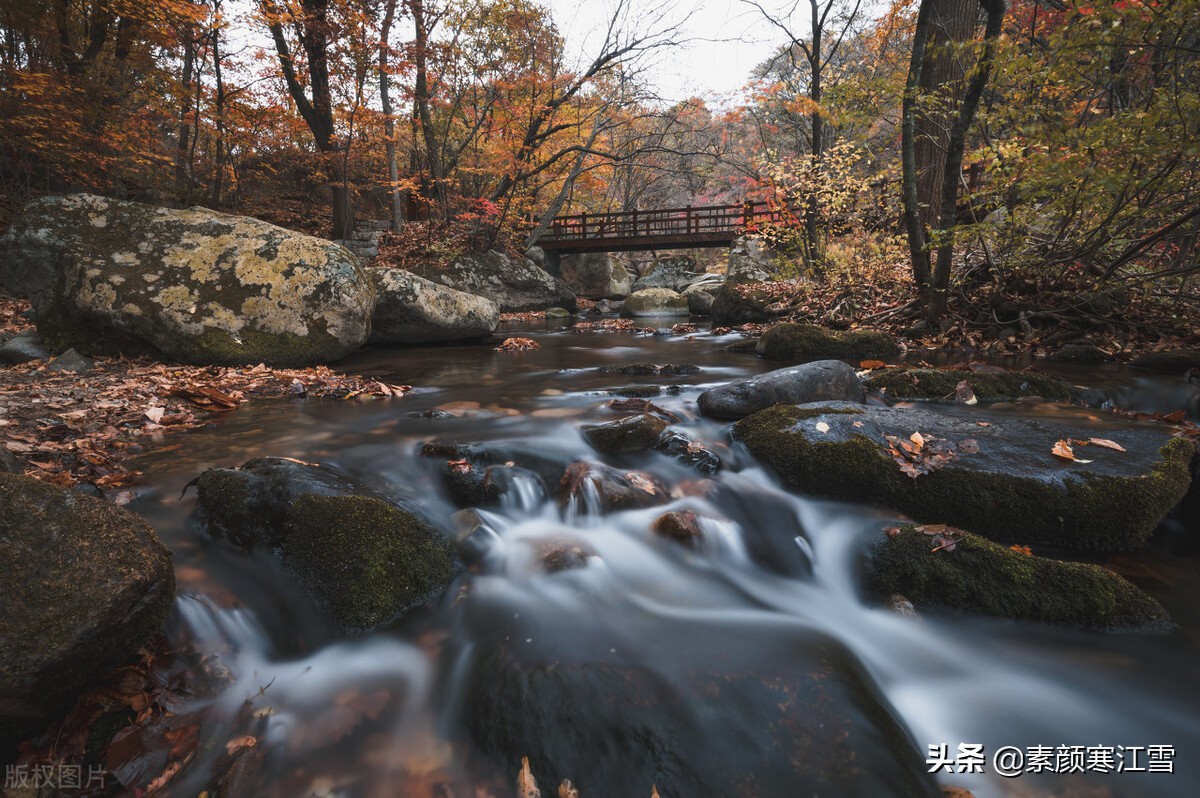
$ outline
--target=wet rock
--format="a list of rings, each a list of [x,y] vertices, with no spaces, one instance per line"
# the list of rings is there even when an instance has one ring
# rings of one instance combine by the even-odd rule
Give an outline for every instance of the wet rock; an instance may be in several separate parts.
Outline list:
[[[853,367],[839,360],[823,360],[777,370],[708,390],[698,396],[699,408],[704,415],[717,418],[741,418],[776,404],[799,404],[809,402],[833,400],[861,401],[863,394],[862,386]]]
[[[689,286],[705,278],[705,274],[696,270],[696,262],[692,256],[680,256],[660,258],[654,261],[647,270],[632,286],[633,292],[654,288],[668,289],[675,292],[682,292]]]
[[[757,354],[758,339],[754,338],[743,338],[724,347],[725,351],[742,354]]]
[[[5,598],[0,607],[0,742],[39,732],[38,721],[61,709],[103,672],[133,656],[141,645],[161,630],[174,599],[175,581],[169,553],[145,520],[108,502],[81,496],[29,477],[0,473],[0,593]]]
[[[656,316],[685,316],[689,314],[688,301],[680,294],[670,289],[662,288],[648,288],[632,292],[625,301],[622,310],[622,316],[633,318]]]
[[[650,398],[658,396],[663,392],[662,387],[655,385],[632,385],[611,389],[606,392],[610,395],[637,398]]]
[[[719,456],[701,443],[676,430],[665,430],[653,446],[654,450],[671,457],[702,474],[710,476],[719,472],[723,466]]]
[[[1067,363],[1086,365],[1106,363],[1114,361],[1113,356],[1096,346],[1089,344],[1072,344],[1064,346],[1058,351],[1048,356],[1047,360],[1052,362]]]
[[[480,749],[506,767],[526,756],[532,773],[540,784],[557,784],[568,777],[592,793],[611,796],[663,795],[714,798],[733,796],[831,795],[860,798],[894,795],[932,797],[938,794],[931,777],[924,773],[923,759],[851,654],[840,643],[814,634],[785,642],[761,656],[722,652],[718,643],[671,643],[676,668],[661,670],[620,660],[620,654],[597,651],[601,643],[617,652],[608,639],[597,640],[594,627],[582,618],[573,629],[555,629],[556,648],[546,652],[525,630],[499,627],[512,641],[478,642],[465,701],[465,726]],[[718,634],[724,644],[738,648],[740,633]]]
[[[466,458],[448,461],[440,467],[443,480],[453,501],[460,507],[485,507],[500,504],[505,496],[511,493],[519,480],[525,480],[541,495],[546,495],[545,483],[536,472],[509,464],[476,465]]]
[[[646,414],[625,417],[611,422],[583,426],[581,430],[583,436],[594,449],[604,454],[613,455],[647,451],[651,449],[667,427],[667,423],[660,418]]]
[[[703,543],[704,537],[697,514],[690,510],[667,512],[657,518],[652,526],[652,531],[658,536],[691,548],[699,548]]]
[[[424,444],[419,448],[419,454],[424,457],[445,462],[466,460],[480,472],[498,465],[532,472],[544,485],[557,485],[567,467],[572,461],[572,455],[566,449],[559,451],[543,442],[504,441],[500,440],[481,444],[446,442],[432,442]]]
[[[547,308],[544,314],[546,319],[566,319],[571,317],[572,313],[564,308],[558,307]]]
[[[1129,363],[1132,368],[1184,375],[1190,368],[1200,368],[1200,348],[1191,348],[1157,352],[1147,352],[1140,355]]]
[[[490,299],[456,290],[399,269],[371,269],[370,274],[377,296],[369,341],[376,344],[416,344],[486,337],[494,332],[499,322],[500,307]]]
[[[617,302],[606,299],[602,299],[595,304],[591,311],[591,315],[601,315],[619,313],[623,305],[623,302]]]
[[[954,549],[931,552],[931,537],[913,526],[908,526],[878,542],[872,549],[869,562],[867,584],[879,596],[903,592],[919,610],[938,608],[998,617],[1099,630],[1164,628],[1168,621],[1166,612],[1158,602],[1118,575],[1096,564],[1061,562],[1015,551],[968,532],[954,539]]]
[[[458,290],[487,298],[497,303],[502,312],[520,312],[540,310],[558,306],[572,311],[576,309],[575,293],[561,280],[552,276],[525,258],[513,258],[498,251],[489,251],[480,255],[465,256],[445,266],[430,271],[427,277],[434,281]]]
[[[644,508],[668,502],[671,498],[668,488],[655,477],[642,471],[622,471],[602,464],[579,461],[568,467],[559,484],[559,503],[563,506],[574,506],[578,511],[587,513]]]
[[[682,293],[683,297],[687,300],[689,311],[691,315],[707,316],[711,314],[714,301],[721,284],[717,282],[710,282],[706,281],[696,283],[686,288]]]
[[[760,242],[754,239],[742,237],[735,241],[730,250],[726,275],[726,280],[731,283],[763,282],[772,280],[777,258],[771,251]]]
[[[90,371],[94,366],[93,360],[82,355],[74,349],[69,349],[65,352],[52,360],[47,370],[53,372],[60,372],[83,373]]]
[[[595,552],[588,547],[577,543],[566,541],[547,541],[539,545],[538,552],[538,557],[542,567],[546,572],[551,574],[586,567],[589,558],[595,556]]]
[[[633,279],[626,268],[616,256],[608,253],[584,253],[561,256],[561,278],[566,285],[578,295],[590,299],[617,299],[625,297],[630,293]]]
[[[643,362],[638,362],[615,366],[609,366],[601,367],[597,370],[602,373],[619,374],[630,376],[650,376],[654,375],[671,376],[683,376],[701,373],[700,367],[690,364],[659,364]]]
[[[1032,372],[983,372],[922,368],[889,368],[875,370],[863,381],[868,390],[881,392],[888,398],[956,401],[956,388],[963,380],[969,384],[974,395],[979,401],[1009,401],[1032,396],[1058,402],[1068,402],[1074,394],[1069,384],[1054,376]]]
[[[420,603],[447,584],[456,570],[451,544],[423,519],[358,485],[328,467],[284,459],[262,458],[249,461],[238,469],[215,469],[204,472],[197,480],[198,497],[197,516],[213,536],[225,538],[243,547],[264,546],[275,550],[284,565],[334,622],[348,629],[366,629],[388,622],[401,612]]]
[[[339,245],[249,218],[227,215],[200,208],[173,210],[83,194],[41,199],[29,204],[0,243],[7,256],[0,268],[0,284],[30,297],[37,314],[39,331],[53,350],[75,347],[86,354],[102,351],[150,352],[189,363],[304,365],[336,360],[360,347],[367,337],[376,295],[356,257]]]
[[[853,361],[886,358],[899,354],[900,349],[892,338],[884,333],[871,331],[837,331],[814,325],[786,323],[774,326],[765,333],[758,342],[757,353],[766,359],[798,361],[826,358],[835,358]]]
[[[902,594],[895,593],[888,596],[884,603],[885,608],[899,616],[915,619],[920,619],[920,615],[910,600]]]
[[[36,360],[44,360],[50,358],[50,353],[37,332],[33,330],[26,330],[15,335],[0,345],[0,363],[15,365]]]
[[[1158,424],[1133,422],[1114,423],[1103,428],[1037,419],[942,414],[921,408],[892,408],[833,403],[772,407],[738,422],[733,431],[755,457],[773,469],[784,484],[797,491],[847,500],[872,502],[899,510],[919,521],[948,523],[1002,540],[1019,533],[1022,543],[1114,551],[1139,547],[1188,489],[1195,446]],[[924,439],[937,438],[956,452],[939,467],[914,479],[902,472],[884,436],[907,442],[918,431]],[[1087,438],[1098,435],[1123,445],[1125,452],[1090,445],[1082,457],[1091,463],[1069,462],[1050,454],[1058,440]],[[976,424],[986,417],[988,426]]]
[[[755,281],[731,282],[727,280],[716,291],[710,313],[713,325],[720,326],[735,326],[748,323],[763,323],[775,319],[782,311],[773,307],[778,298],[768,290],[763,283]]]

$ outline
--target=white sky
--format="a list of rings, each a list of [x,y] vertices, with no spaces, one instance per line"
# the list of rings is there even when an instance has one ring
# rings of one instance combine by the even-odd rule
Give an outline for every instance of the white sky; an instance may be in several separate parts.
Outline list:
[[[675,10],[670,20],[682,22],[683,36],[693,41],[684,48],[674,48],[660,55],[650,74],[653,83],[665,100],[681,100],[693,96],[716,98],[734,93],[748,81],[751,70],[784,41],[780,33],[764,22],[756,9],[738,0],[675,0]],[[545,0],[567,42],[568,51],[580,55],[593,55],[600,42],[599,38],[617,0]],[[632,0],[636,8],[650,8],[673,0]],[[764,0],[763,5],[769,9],[779,1]]]

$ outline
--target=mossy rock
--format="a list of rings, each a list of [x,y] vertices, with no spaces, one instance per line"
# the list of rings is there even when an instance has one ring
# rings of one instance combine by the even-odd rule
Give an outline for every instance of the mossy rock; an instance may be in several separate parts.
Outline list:
[[[867,587],[880,598],[900,593],[921,610],[941,608],[996,617],[1099,630],[1119,630],[1161,628],[1168,624],[1167,613],[1159,603],[1116,573],[1094,564],[1063,562],[1018,552],[968,532],[955,539],[954,549],[932,552],[931,537],[910,525],[873,545],[868,566]]]
[[[893,357],[901,352],[894,340],[885,333],[874,331],[835,331],[816,325],[789,323],[783,323],[770,328],[759,340],[756,352],[765,359],[797,362],[817,359],[834,358],[853,361]]]
[[[275,458],[261,458],[247,462],[239,469],[213,469],[198,477],[198,517],[214,536],[225,537],[244,547],[268,546],[277,552],[286,569],[295,576],[333,622],[347,629],[367,629],[386,623],[405,610],[419,604],[448,583],[457,569],[451,543],[420,517],[355,484],[328,468]]]
[[[1025,397],[1039,397],[1048,401],[1068,402],[1073,394],[1070,384],[1054,376],[1032,372],[980,372],[926,368],[890,368],[874,370],[865,380],[866,389],[881,392],[888,398],[909,400],[914,399],[955,401],[956,386],[964,380],[969,383],[977,399],[981,401],[1010,401]]]
[[[1021,543],[1049,544],[1068,548],[1123,551],[1142,545],[1159,523],[1188,491],[1195,446],[1158,424],[1139,422],[1116,423],[1104,428],[1022,418],[985,417],[989,426],[977,426],[978,415],[945,415],[921,408],[889,408],[824,403],[800,406],[780,405],[760,412],[735,424],[733,433],[757,459],[771,467],[785,485],[797,491],[846,500],[870,502],[900,510],[918,521],[948,523],[1003,541],[1019,533]],[[960,452],[941,468],[913,479],[903,473],[886,449],[885,434],[907,440],[916,431],[958,445],[972,439],[979,451]],[[1092,436],[1108,437],[1125,447],[1124,453],[1091,445],[1081,457],[1093,463],[1065,462],[1050,453],[1057,440],[1086,439]]]
[[[142,518],[108,502],[74,493],[29,477],[0,473],[0,594],[5,598],[0,609],[0,737],[13,732],[39,731],[28,726],[62,708],[97,677],[135,654],[140,646],[161,630],[174,600],[175,582],[170,556],[152,528]]]

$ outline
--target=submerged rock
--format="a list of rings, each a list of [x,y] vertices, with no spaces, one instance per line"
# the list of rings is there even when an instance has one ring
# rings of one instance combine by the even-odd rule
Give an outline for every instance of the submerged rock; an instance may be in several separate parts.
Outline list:
[[[1071,344],[1062,347],[1059,351],[1048,356],[1047,360],[1052,362],[1082,364],[1088,365],[1112,362],[1114,360],[1113,356],[1096,346],[1089,344]]]
[[[722,461],[717,454],[700,442],[677,430],[667,429],[654,444],[653,449],[706,476],[716,475],[722,468]]]
[[[368,336],[375,299],[372,285],[355,257],[342,246],[246,217],[231,216],[204,209],[173,210],[83,194],[41,199],[29,204],[0,243],[7,256],[0,266],[0,285],[28,296],[36,309],[38,329],[54,351],[74,347],[87,354],[99,351],[147,351],[189,363],[301,365],[337,360],[360,347]]]
[[[810,402],[834,400],[862,401],[863,389],[854,368],[839,360],[823,360],[777,370],[708,390],[699,395],[698,404],[702,413],[710,417],[734,419],[741,418],[776,404],[800,404]]]
[[[370,275],[375,287],[377,299],[369,342],[379,344],[416,344],[486,337],[494,332],[499,322],[500,311],[497,304],[489,299],[453,289],[399,269],[372,269]]]
[[[653,375],[670,376],[682,376],[700,373],[700,367],[692,364],[676,364],[672,363],[662,364],[643,362],[636,362],[621,365],[601,367],[597,370],[602,373],[611,373],[632,376],[649,376]]]
[[[63,707],[102,673],[134,655],[139,647],[162,629],[174,599],[175,581],[169,553],[145,520],[108,502],[73,493],[29,477],[0,473],[0,595],[5,598],[0,608],[0,742],[38,732],[37,722]]]
[[[276,551],[287,570],[302,584],[331,620],[348,629],[364,629],[381,625],[444,587],[455,573],[452,545],[424,520],[353,483],[328,467],[275,458],[258,458],[237,469],[215,469],[204,472],[197,480],[198,497],[197,516],[213,536],[226,538],[243,547],[266,546]]]
[[[1167,613],[1158,602],[1118,575],[1098,565],[1064,562],[1021,553],[966,532],[955,538],[953,549],[931,552],[931,537],[910,525],[874,545],[869,561],[867,585],[879,597],[900,593],[909,598],[918,609],[941,608],[983,615],[1100,630],[1160,628],[1167,624]]]
[[[979,416],[946,415],[920,408],[906,409],[829,403],[795,406],[781,404],[739,421],[733,432],[757,459],[770,466],[786,486],[799,491],[842,499],[873,502],[900,510],[918,521],[950,523],[1001,540],[1018,533],[1022,543],[1047,544],[1080,549],[1127,550],[1140,545],[1189,489],[1195,445],[1157,424],[1131,422],[1103,428],[1036,419],[988,417],[987,426],[978,426]],[[938,445],[926,452],[935,470],[915,478],[905,475],[889,450],[888,435],[907,443],[915,433],[955,450],[949,458],[937,457]],[[1069,462],[1050,453],[1059,440],[1086,439],[1099,433],[1125,447],[1125,452],[1090,445],[1082,456],[1093,463]]]
[[[616,256],[608,253],[565,254],[561,258],[561,280],[579,296],[596,300],[625,298],[631,291],[632,276]]]
[[[652,526],[652,531],[658,536],[691,548],[699,548],[703,543],[704,537],[697,514],[690,510],[667,512],[657,518]]]
[[[602,453],[612,455],[648,451],[653,447],[667,427],[666,421],[654,416],[644,413],[640,415],[628,416],[615,421],[592,425],[585,425],[581,430],[584,437],[593,448]]]
[[[900,399],[955,400],[957,386],[964,381],[968,383],[974,396],[981,401],[1009,401],[1032,396],[1056,402],[1068,402],[1072,397],[1072,387],[1063,380],[1053,376],[1034,372],[998,371],[977,372],[964,370],[921,368],[890,368],[874,370],[863,382],[869,390],[879,391],[889,398]]]
[[[622,308],[622,316],[636,318],[641,317],[674,315],[685,316],[689,314],[688,300],[674,290],[663,288],[647,288],[636,291],[628,296]]]
[[[434,281],[458,290],[486,298],[498,304],[501,312],[520,312],[540,310],[557,306],[574,311],[577,305],[574,292],[561,280],[552,276],[525,258],[514,258],[493,250],[479,255],[465,256],[439,268],[431,269],[425,276]]]
[[[830,795],[858,798],[898,795],[933,798],[938,793],[931,776],[924,773],[922,757],[852,655],[834,640],[813,633],[766,645],[753,641],[742,651],[724,651],[722,646],[738,649],[754,631],[715,633],[722,643],[685,641],[657,629],[645,633],[669,640],[672,663],[661,667],[630,662],[585,618],[566,628],[527,630],[489,617],[496,631],[492,639],[476,644],[464,705],[464,723],[478,747],[506,766],[525,758],[540,784],[560,784],[565,777],[596,795],[625,796],[661,795],[694,798],[725,798],[729,796]],[[547,637],[556,643],[552,648],[540,643]]]
[[[893,339],[884,333],[872,331],[837,331],[816,325],[785,323],[776,325],[767,331],[758,342],[757,353],[766,359],[799,361],[823,358],[836,358],[854,361],[892,357],[900,353],[900,349]]]
[[[645,508],[669,502],[671,498],[669,489],[655,477],[643,471],[623,471],[598,463],[579,461],[568,467],[559,484],[558,496],[560,505],[565,507],[572,506],[578,511],[586,513]]]
[[[1174,373],[1182,375],[1192,368],[1200,368],[1200,348],[1185,348],[1159,352],[1147,352],[1140,355],[1130,362],[1131,368],[1163,372]]]

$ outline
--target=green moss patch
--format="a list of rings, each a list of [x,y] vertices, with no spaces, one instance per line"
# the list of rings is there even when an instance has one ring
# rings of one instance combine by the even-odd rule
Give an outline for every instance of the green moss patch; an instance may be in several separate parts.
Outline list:
[[[854,360],[885,358],[897,355],[901,352],[895,341],[884,333],[872,331],[835,331],[816,325],[785,323],[774,326],[763,335],[757,346],[757,353],[767,359],[797,362],[826,358]]]
[[[1159,603],[1119,575],[1095,564],[1062,562],[1021,553],[968,533],[957,539],[953,550],[931,552],[930,537],[911,525],[873,545],[867,571],[867,587],[880,598],[900,592],[919,609],[940,608],[998,617],[1099,630],[1120,630],[1164,627],[1168,622],[1167,613]]]
[[[982,401],[1002,401],[1034,396],[1050,401],[1063,402],[1069,401],[1072,393],[1070,385],[1057,377],[1031,372],[1014,372],[992,373],[922,368],[876,369],[865,381],[867,389],[878,391],[891,398],[900,399],[954,400],[957,386],[964,381],[970,384],[976,398]]]

